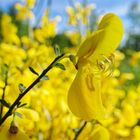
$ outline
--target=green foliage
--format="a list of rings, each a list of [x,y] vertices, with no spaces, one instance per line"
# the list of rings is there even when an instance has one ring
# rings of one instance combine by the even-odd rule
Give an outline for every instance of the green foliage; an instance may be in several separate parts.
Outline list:
[[[14,114],[20,118],[22,118],[22,114],[18,112],[14,112]]]
[[[63,52],[65,47],[73,47],[74,45],[68,37],[63,33],[62,34],[58,34],[54,37],[53,38],[49,38],[50,42],[52,46],[56,46],[56,45],[60,46],[60,47],[61,52]]]
[[[18,86],[21,93],[25,91],[26,88],[21,82]]]
[[[129,37],[126,42],[125,47],[125,48],[129,48],[135,50],[135,51],[139,51],[140,49],[140,34],[134,34],[136,33],[132,34],[134,33],[130,34],[129,33]]]
[[[56,62],[55,67],[57,67],[63,70],[66,70],[65,66],[61,63],[57,63]]]
[[[29,26],[28,22],[24,21],[26,22],[21,21],[16,19],[16,15],[17,11],[16,11],[14,6],[15,5],[11,6],[8,13],[11,17],[13,22],[16,26],[18,29],[17,35],[20,37],[25,36],[23,35],[28,35]]]
[[[128,15],[131,20],[132,24],[133,23],[135,24],[132,26],[136,26],[140,25],[140,8],[138,3],[136,2],[132,3],[132,4],[129,9]]]
[[[57,45],[54,46],[54,51],[56,55],[56,56],[60,56],[61,55],[61,51],[59,46]]]
[[[34,74],[38,76],[40,75],[31,67],[29,67],[30,71]]]
[[[121,61],[121,63],[119,67],[119,69],[121,72],[122,73],[133,73],[134,75],[134,79],[130,80],[127,80],[125,84],[126,87],[128,87],[132,85],[138,86],[137,85],[139,84],[140,80],[140,73],[139,75],[140,71],[140,60],[134,65],[130,65],[130,60],[132,56],[133,52],[134,54],[133,50],[128,49],[125,51],[126,55],[125,59]]]
[[[133,49],[131,50],[139,51],[140,49],[140,27],[139,29],[140,25],[140,5],[136,2],[134,2],[130,7],[128,11],[128,18],[130,22],[129,24],[130,24],[129,30],[127,32],[127,36],[128,36],[123,47],[124,49],[124,50],[122,49],[125,54],[126,54],[126,48]]]
[[[49,76],[48,75],[44,75],[41,79],[42,80],[49,80]]]

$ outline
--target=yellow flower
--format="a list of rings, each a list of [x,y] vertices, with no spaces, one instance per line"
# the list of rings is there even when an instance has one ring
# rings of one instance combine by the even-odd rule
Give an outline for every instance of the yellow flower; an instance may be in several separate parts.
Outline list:
[[[12,22],[12,20],[10,16],[6,14],[4,14],[3,16],[2,14],[1,27],[1,32],[3,39],[3,41],[7,43],[12,44],[20,45],[20,40],[18,36],[17,35],[17,28]]]
[[[66,8],[66,10],[69,16],[69,19],[68,24],[72,25],[76,25],[77,23],[76,14],[74,10],[74,8],[73,8],[69,6],[69,7]]]
[[[9,132],[9,126],[7,125],[3,125],[5,126],[1,126],[0,129],[0,139],[3,140],[30,140],[30,138],[23,132],[22,132],[19,128],[16,134],[12,133]]]
[[[129,61],[132,66],[136,65],[136,64],[140,59],[140,51],[133,53],[132,57],[131,57],[130,61]]]
[[[133,73],[122,73],[120,77],[120,82],[119,80],[120,84],[124,84],[125,82],[129,80],[133,80],[135,78]]]
[[[138,119],[136,115],[136,113],[133,106],[127,103],[123,105],[125,106],[123,108],[122,112],[123,110],[122,115],[123,115],[121,119],[124,121],[125,126],[131,127],[135,125],[137,123]]]
[[[29,7],[31,6],[30,3],[27,2],[27,5],[28,6],[24,5],[17,3],[15,5],[15,9],[18,11],[16,15],[17,20],[22,20],[33,19],[34,18],[34,14],[33,13]],[[29,1],[31,0],[27,0]]]
[[[68,97],[68,103],[69,107],[74,114],[79,117],[86,120],[97,119],[97,120],[102,119],[105,117],[105,110],[102,104],[101,95],[101,78],[102,80],[101,69],[102,69],[106,71],[105,61],[107,60],[110,64],[111,61],[113,61],[108,58],[114,51],[116,49],[120,42],[122,38],[123,34],[123,26],[121,21],[119,17],[112,13],[109,13],[104,16],[101,21],[98,27],[98,30],[85,40],[81,45],[79,50],[77,54],[78,60],[76,66],[78,70],[78,72],[69,90]]]
[[[36,0],[26,0],[27,7],[31,9],[33,8],[36,2]]]
[[[109,140],[110,139],[110,135],[107,129],[104,127],[98,124],[96,125],[95,125],[94,129],[91,135],[88,140]]]

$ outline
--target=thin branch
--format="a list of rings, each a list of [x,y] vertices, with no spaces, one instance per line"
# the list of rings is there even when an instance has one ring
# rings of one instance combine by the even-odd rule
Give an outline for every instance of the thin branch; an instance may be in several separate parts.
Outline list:
[[[23,93],[19,94],[19,95],[12,105],[10,107],[6,114],[4,115],[0,121],[0,125],[2,125],[7,118],[11,115],[13,110],[18,103],[19,105],[20,100],[25,96],[27,92],[31,90],[41,79],[44,75],[45,76],[46,73],[55,65],[57,61],[61,59],[64,55],[64,54],[61,55],[55,58],[53,62],[47,67],[35,81],[27,88],[26,89]]]
[[[78,131],[77,133],[76,131],[76,136],[75,134],[74,140],[77,140],[78,137],[81,133],[85,127],[87,123],[86,120],[83,125]]]

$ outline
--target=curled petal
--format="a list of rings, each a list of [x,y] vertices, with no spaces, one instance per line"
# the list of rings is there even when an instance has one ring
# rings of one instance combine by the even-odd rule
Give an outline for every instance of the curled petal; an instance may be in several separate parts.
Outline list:
[[[77,57],[80,59],[85,58],[85,59],[89,57],[91,54],[92,56],[92,54],[95,50],[98,44],[99,40],[103,33],[103,30],[99,30],[95,32],[90,36],[84,40],[80,46],[80,47],[77,53]]]
[[[103,106],[102,103],[101,98],[100,75],[93,75],[96,73],[90,68],[89,64],[86,64],[86,65],[79,68],[78,71],[78,72],[69,90],[68,95],[68,103],[69,107],[74,114],[79,117],[85,120],[99,119],[103,119],[105,115],[105,111]]]
[[[104,16],[99,24],[98,28],[99,29],[95,32],[81,44],[78,52],[77,55],[79,57],[79,61],[82,61],[83,58],[90,59],[94,64],[97,60],[101,59],[101,55],[104,55],[108,57],[118,46],[119,45],[122,38],[123,34],[124,31],[122,22],[118,16],[112,13],[109,13]]]

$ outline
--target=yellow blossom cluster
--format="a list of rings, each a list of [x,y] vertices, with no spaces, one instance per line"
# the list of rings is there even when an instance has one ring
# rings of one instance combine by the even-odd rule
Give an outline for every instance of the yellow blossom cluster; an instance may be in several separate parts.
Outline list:
[[[89,24],[88,23],[88,18],[90,15],[92,10],[96,8],[95,4],[91,4],[84,6],[83,6],[79,3],[77,3],[73,6],[75,7],[69,6],[67,7],[66,10],[69,16],[68,24],[69,23],[71,25],[77,25],[78,23],[79,22],[80,22],[85,25]]]
[[[76,42],[77,47],[69,48],[65,48],[66,52],[71,52],[77,55],[67,54],[63,56],[66,58],[61,60],[61,69],[55,66],[47,73],[48,79],[46,80],[42,78],[37,85],[30,90],[18,103],[12,111],[10,116],[6,120],[0,127],[0,139],[5,140],[77,140],[140,140],[140,85],[138,80],[137,84],[132,83],[128,85],[127,84],[136,78],[134,73],[126,71],[122,71],[121,67],[125,58],[125,54],[116,49],[120,43],[123,35],[123,27],[122,22],[116,14],[110,13],[104,15],[98,26],[97,30],[87,37],[83,37],[82,43],[78,45],[79,33],[73,32],[66,33],[72,42]],[[17,97],[21,95],[24,90],[28,87],[57,56],[54,52],[54,46],[51,45],[47,39],[53,37],[57,34],[56,30],[57,22],[56,20],[50,20],[48,16],[48,12],[46,12],[41,19],[40,26],[30,30],[32,36],[28,35],[18,36],[18,28],[12,20],[12,17],[7,14],[2,15],[0,23],[0,96],[0,123],[1,120]],[[69,15],[69,24],[76,25],[79,19],[85,24],[86,24],[91,11],[96,6],[92,5],[88,5],[83,7],[79,4],[76,4],[75,7],[68,7],[67,11]],[[35,4],[35,0],[26,0],[26,4],[24,5],[18,3],[15,6],[17,10],[17,20],[22,19],[27,20],[32,14],[32,9]],[[135,52],[127,61],[131,66],[138,65],[140,57],[140,52]],[[63,65],[65,66],[66,70],[62,70]],[[71,55],[71,62],[69,59]]]

